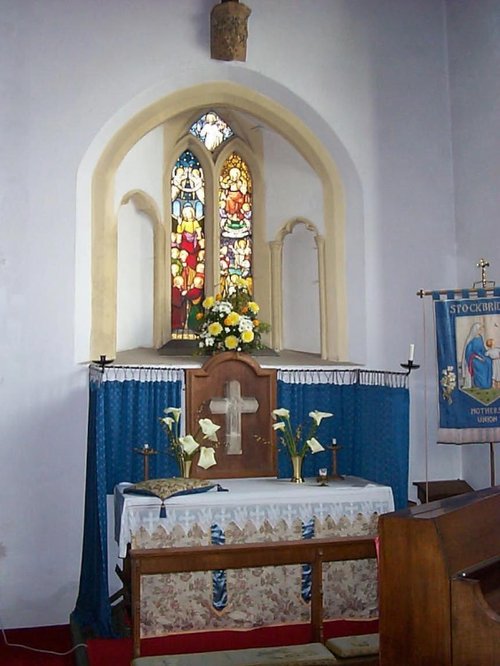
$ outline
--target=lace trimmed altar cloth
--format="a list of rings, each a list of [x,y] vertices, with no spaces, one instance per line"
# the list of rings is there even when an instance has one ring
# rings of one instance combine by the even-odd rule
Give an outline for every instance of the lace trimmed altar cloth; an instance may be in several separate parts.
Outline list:
[[[166,518],[160,518],[161,501],[157,498],[123,494],[126,482],[115,487],[115,537],[119,545],[119,555],[124,558],[129,543],[135,548],[165,548],[176,546],[287,540],[316,537],[376,535],[378,515],[394,510],[392,488],[354,477],[320,486],[310,479],[300,486],[281,479],[231,479],[213,480],[230,492],[210,491],[201,495],[185,495],[165,500]],[[202,572],[143,577],[142,585],[141,632],[142,637],[160,636],[171,631],[186,631],[247,628],[258,626],[308,622],[309,606],[307,568],[296,565],[210,573]],[[374,560],[329,563],[324,570],[324,597],[325,619],[374,618],[378,613],[376,564]]]

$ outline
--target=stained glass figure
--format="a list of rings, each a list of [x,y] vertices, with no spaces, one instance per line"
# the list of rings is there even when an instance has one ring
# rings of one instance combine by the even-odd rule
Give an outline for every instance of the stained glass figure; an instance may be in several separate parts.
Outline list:
[[[205,268],[205,238],[204,229],[205,207],[205,187],[203,170],[198,160],[191,151],[186,150],[180,156],[173,168],[171,178],[171,220],[172,226],[170,255],[171,259],[171,322],[172,338],[188,339],[195,337],[200,325],[198,315],[202,310],[202,302],[204,298]]]
[[[252,293],[252,180],[247,164],[237,153],[232,153],[224,163],[219,180],[219,198],[220,248],[220,280],[221,290],[225,290],[229,283],[244,280],[249,292]]]
[[[190,128],[190,133],[196,137],[212,152],[226,140],[235,135],[231,128],[218,114],[213,111],[209,111],[198,119]]]

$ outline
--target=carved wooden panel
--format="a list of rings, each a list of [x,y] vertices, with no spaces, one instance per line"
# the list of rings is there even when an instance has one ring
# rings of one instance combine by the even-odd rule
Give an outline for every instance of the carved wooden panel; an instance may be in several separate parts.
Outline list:
[[[216,450],[217,465],[205,470],[193,464],[192,476],[199,478],[229,478],[277,476],[277,459],[271,411],[276,408],[276,369],[262,369],[253,357],[247,354],[234,352],[224,352],[213,356],[200,368],[186,370],[186,432],[196,433],[198,417],[202,416],[211,418],[213,422],[221,426],[218,432],[220,443]]]

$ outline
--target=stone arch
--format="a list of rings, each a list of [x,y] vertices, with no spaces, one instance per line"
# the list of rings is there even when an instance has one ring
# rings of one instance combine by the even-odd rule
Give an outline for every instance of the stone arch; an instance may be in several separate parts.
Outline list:
[[[327,309],[325,276],[326,272],[325,239],[319,232],[317,226],[312,222],[304,218],[299,217],[289,220],[278,232],[274,240],[270,242],[271,255],[272,317],[273,345],[275,349],[283,349],[283,310],[282,306],[283,300],[283,250],[286,237],[291,234],[298,225],[303,225],[313,236],[317,251],[317,264],[319,287],[320,335],[320,350],[321,358],[327,359]]]
[[[151,129],[190,110],[194,111],[211,106],[226,106],[260,119],[289,142],[314,170],[322,183],[325,236],[325,254],[331,258],[325,270],[326,298],[325,308],[326,312],[323,357],[332,360],[346,360],[348,356],[346,290],[344,244],[345,228],[345,210],[344,191],[337,168],[330,154],[320,140],[299,117],[276,101],[245,86],[226,81],[204,83],[171,93],[146,106],[125,122],[111,137],[98,157],[93,171],[91,188],[92,196],[91,208],[92,226],[91,270],[92,286],[90,356],[95,359],[104,354],[109,358],[114,358],[116,353],[116,235],[113,231],[113,179],[120,162],[134,144]]]
[[[133,203],[137,211],[141,212],[148,216],[152,223],[153,229],[153,248],[154,252],[153,275],[153,302],[154,306],[153,313],[153,342],[155,346],[161,345],[161,337],[159,333],[161,329],[161,324],[166,316],[165,297],[165,284],[166,280],[165,271],[165,263],[159,259],[165,255],[167,239],[167,232],[157,202],[147,193],[142,190],[135,189],[127,192],[122,196],[119,206],[120,207],[129,203]]]

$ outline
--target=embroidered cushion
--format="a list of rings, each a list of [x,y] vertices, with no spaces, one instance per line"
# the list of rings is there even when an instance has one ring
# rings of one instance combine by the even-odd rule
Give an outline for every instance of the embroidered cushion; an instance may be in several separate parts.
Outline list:
[[[124,489],[124,494],[134,494],[159,497],[163,502],[170,497],[201,492],[205,492],[215,487],[221,488],[216,484],[210,480],[173,477],[172,478],[154,479],[137,483]]]
[[[338,662],[335,658],[322,644],[316,643],[311,644],[276,647],[254,648],[206,653],[136,658],[132,662],[132,666],[200,666],[201,663],[205,666],[327,666]]]
[[[376,655],[379,651],[379,635],[377,633],[361,635],[331,638],[326,641],[326,646],[330,649],[333,654],[340,658],[350,658],[354,657]]]

